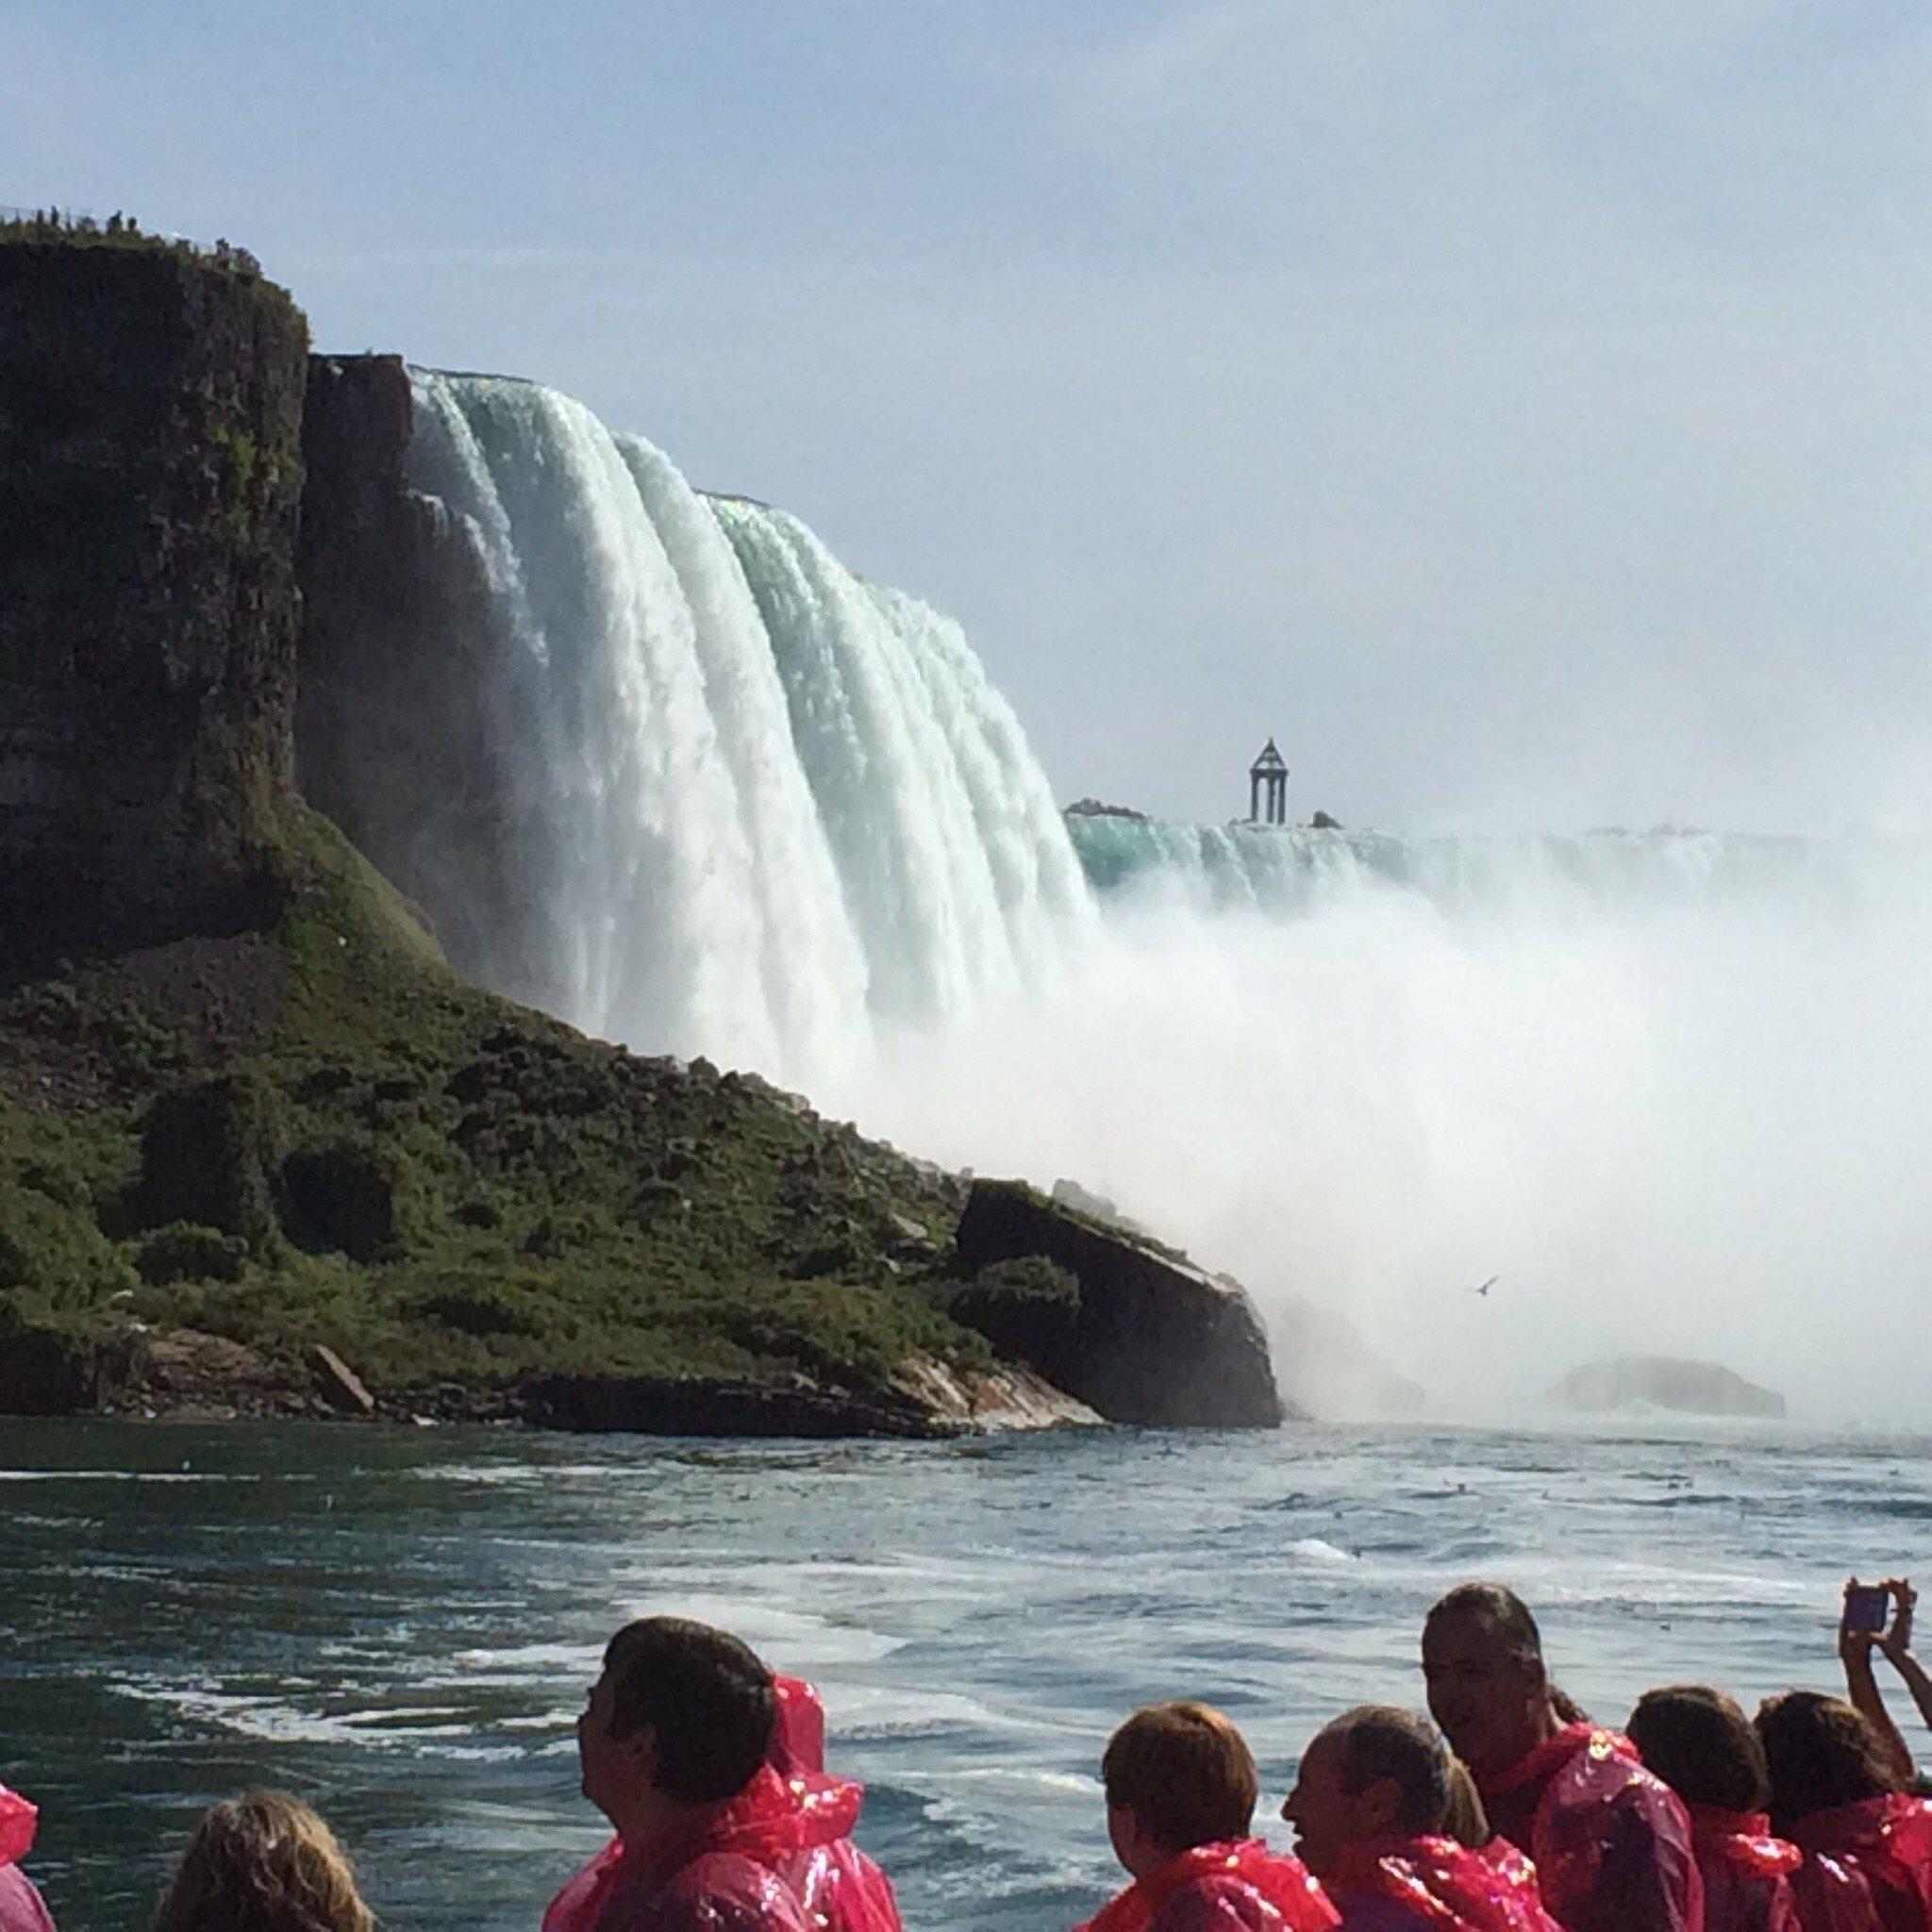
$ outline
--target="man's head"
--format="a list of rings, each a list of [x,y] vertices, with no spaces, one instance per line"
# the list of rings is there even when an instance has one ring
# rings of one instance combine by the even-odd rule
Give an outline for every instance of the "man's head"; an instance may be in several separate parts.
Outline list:
[[[1557,1728],[1536,1622],[1522,1599],[1501,1585],[1471,1582],[1449,1591],[1427,1612],[1423,1638],[1423,1662],[1429,1709],[1457,1756],[1480,1777],[1507,1771]]]
[[[1139,1878],[1195,1845],[1247,1837],[1257,1794],[1257,1776],[1252,1754],[1236,1726],[1219,1711],[1194,1702],[1170,1702],[1142,1708],[1119,1727],[1107,1746],[1102,1766],[1111,1840],[1124,1867]]]
[[[604,1667],[577,1725],[585,1794],[621,1826],[641,1807],[710,1804],[731,1798],[743,1790],[763,1762],[772,1735],[775,1705],[772,1674],[749,1648],[730,1634],[690,1620],[661,1616],[634,1622],[619,1631],[606,1648]]]
[[[1333,1872],[1342,1853],[1353,1843],[1441,1831],[1449,1803],[1451,1759],[1435,1727],[1418,1713],[1391,1707],[1360,1707],[1334,1721],[1317,1735],[1302,1755],[1296,1784],[1283,1806],[1283,1816],[1295,1826],[1297,1853],[1318,1876]]]

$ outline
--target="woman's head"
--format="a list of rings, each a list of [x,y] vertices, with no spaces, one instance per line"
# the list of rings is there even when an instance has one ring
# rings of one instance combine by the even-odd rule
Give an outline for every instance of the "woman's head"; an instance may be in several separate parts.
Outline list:
[[[375,1921],[358,1892],[351,1866],[325,1823],[309,1808],[285,1794],[262,1790],[214,1806],[197,1824],[158,1915],[157,1932],[374,1932]]]
[[[1754,1723],[1765,1752],[1771,1786],[1771,1808],[1774,1825],[1785,1830],[1809,1815],[1901,1790],[1901,1779],[1889,1762],[1879,1735],[1855,1707],[1842,1700],[1800,1690],[1768,1699],[1759,1707]]]
[[[1770,1784],[1763,1744],[1737,1703],[1721,1690],[1703,1685],[1680,1685],[1657,1688],[1643,1694],[1631,1715],[1627,1729],[1647,1768],[1690,1803],[1740,1812],[1760,1812],[1769,1803]]]

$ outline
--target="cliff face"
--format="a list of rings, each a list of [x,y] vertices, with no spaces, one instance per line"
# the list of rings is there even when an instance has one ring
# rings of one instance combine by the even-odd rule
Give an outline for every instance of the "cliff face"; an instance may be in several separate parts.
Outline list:
[[[302,793],[335,820],[425,916],[457,968],[541,1005],[548,991],[533,963],[517,957],[515,936],[534,928],[533,883],[548,876],[547,853],[515,806],[515,789],[493,751],[491,667],[510,655],[491,642],[501,611],[475,533],[408,482],[414,399],[400,357],[312,358],[303,429],[307,478],[297,570],[305,603],[295,752]]]
[[[1012,1181],[974,1180],[955,1237],[958,1261],[970,1271],[1030,1257],[1044,1257],[1071,1274],[1078,1292],[1064,1311],[1036,1307],[993,1339],[1002,1347],[1109,1421],[1158,1426],[1276,1426],[1288,1414],[1274,1382],[1265,1330],[1245,1291],[1223,1278],[1210,1277],[1179,1257],[1124,1228],[1112,1228]]]
[[[307,348],[305,321],[283,291],[249,273],[165,247],[106,248],[50,240],[0,240],[0,928],[8,956],[156,941],[188,932],[237,931],[272,914],[274,893],[265,851],[290,797],[298,599],[291,560],[302,478],[299,441]]]

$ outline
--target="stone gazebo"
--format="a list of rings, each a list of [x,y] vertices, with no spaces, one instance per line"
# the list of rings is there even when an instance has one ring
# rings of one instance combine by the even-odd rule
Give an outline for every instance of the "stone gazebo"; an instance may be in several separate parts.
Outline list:
[[[1251,793],[1249,821],[1282,826],[1287,822],[1289,768],[1271,737],[1250,769]]]

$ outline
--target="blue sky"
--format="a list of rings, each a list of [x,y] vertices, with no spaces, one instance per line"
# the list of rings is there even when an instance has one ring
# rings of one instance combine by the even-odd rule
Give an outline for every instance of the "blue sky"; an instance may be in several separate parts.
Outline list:
[[[1926,824],[1932,814],[1932,18],[1905,4],[1601,0],[710,0],[692,5],[4,3],[0,8],[0,202],[131,209],[155,225],[245,242],[308,308],[319,345],[537,376],[662,444],[697,483],[765,496],[803,514],[851,564],[959,614],[1026,724],[1058,788],[1206,817],[1245,808],[1245,760],[1272,731],[1295,767],[1295,807],[1391,826]]]

